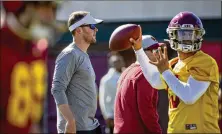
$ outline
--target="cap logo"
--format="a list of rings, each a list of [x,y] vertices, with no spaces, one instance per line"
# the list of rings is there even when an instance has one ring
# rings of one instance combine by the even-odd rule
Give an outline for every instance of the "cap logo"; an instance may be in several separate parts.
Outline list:
[[[157,42],[157,40],[152,36],[151,35],[151,39]]]

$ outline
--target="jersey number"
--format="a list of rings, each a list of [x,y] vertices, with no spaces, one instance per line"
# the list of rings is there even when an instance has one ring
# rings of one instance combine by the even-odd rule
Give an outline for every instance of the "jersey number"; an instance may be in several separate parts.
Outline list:
[[[171,95],[169,96],[170,102],[169,106],[170,104],[170,108],[177,108],[180,102],[179,98],[175,95]]]
[[[177,108],[180,102],[180,100],[175,94],[169,93],[173,91],[169,91],[169,87],[167,87],[167,89],[169,96],[169,101],[170,99],[169,104],[170,108]],[[176,75],[174,75],[178,78],[180,76]]]
[[[7,118],[10,124],[21,128],[26,126],[30,120],[34,122],[38,122],[41,118],[42,112],[43,101],[45,93],[46,85],[46,78],[45,80],[46,72],[46,67],[44,61],[40,60],[39,61],[35,61],[30,64],[28,64],[24,62],[20,62],[15,65],[12,72],[11,77],[11,93],[8,101],[7,114]]]

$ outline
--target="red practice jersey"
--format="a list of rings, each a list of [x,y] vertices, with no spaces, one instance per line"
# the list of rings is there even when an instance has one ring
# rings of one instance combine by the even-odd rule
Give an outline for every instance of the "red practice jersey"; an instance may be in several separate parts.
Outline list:
[[[41,120],[42,116],[43,108],[43,102],[46,90],[46,76],[47,71],[45,61],[47,47],[47,43],[45,40],[41,40],[37,43],[34,44],[31,40],[25,39],[21,36],[19,36],[12,30],[6,25],[1,29],[0,34],[0,53],[1,57],[0,64],[1,65],[0,72],[0,126],[0,133],[28,133],[30,129],[31,123],[37,123]]]

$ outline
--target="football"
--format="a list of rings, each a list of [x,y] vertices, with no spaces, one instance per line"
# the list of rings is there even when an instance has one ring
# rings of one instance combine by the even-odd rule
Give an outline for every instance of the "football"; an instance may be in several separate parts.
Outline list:
[[[116,28],[111,35],[110,39],[109,40],[109,49],[112,51],[121,51],[126,50],[132,47],[131,42],[129,40],[130,38],[137,39],[139,38],[140,33],[140,29],[138,25],[134,24],[126,24],[122,25]]]

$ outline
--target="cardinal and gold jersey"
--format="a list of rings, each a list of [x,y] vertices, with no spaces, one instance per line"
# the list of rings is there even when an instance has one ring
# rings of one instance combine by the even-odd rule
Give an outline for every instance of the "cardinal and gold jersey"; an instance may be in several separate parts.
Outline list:
[[[46,82],[47,70],[46,61],[47,47],[42,47],[47,45],[46,44],[45,40],[41,40],[37,43],[33,43],[33,41],[22,38],[13,32],[9,26],[5,25],[4,27],[0,29],[1,40],[0,45],[0,66],[1,64],[0,73],[0,122],[0,133],[20,133],[24,134],[30,132],[31,124],[33,123],[38,124],[42,118],[43,112],[43,102],[46,91],[47,84]]]
[[[170,100],[169,107],[169,116],[168,133],[220,133],[220,130],[218,124],[219,113],[218,110],[218,101],[219,79],[219,73],[217,64],[213,58],[201,51],[198,51],[196,54],[182,61],[179,61],[178,58],[173,59],[170,61],[170,65],[173,72],[178,79],[183,82],[187,82],[188,78],[190,75],[195,79],[201,81],[210,81],[211,83],[206,91],[195,103],[190,105],[186,104],[181,100],[173,93],[172,93],[171,89],[168,89],[169,99]],[[196,89],[191,89],[194,90]]]

